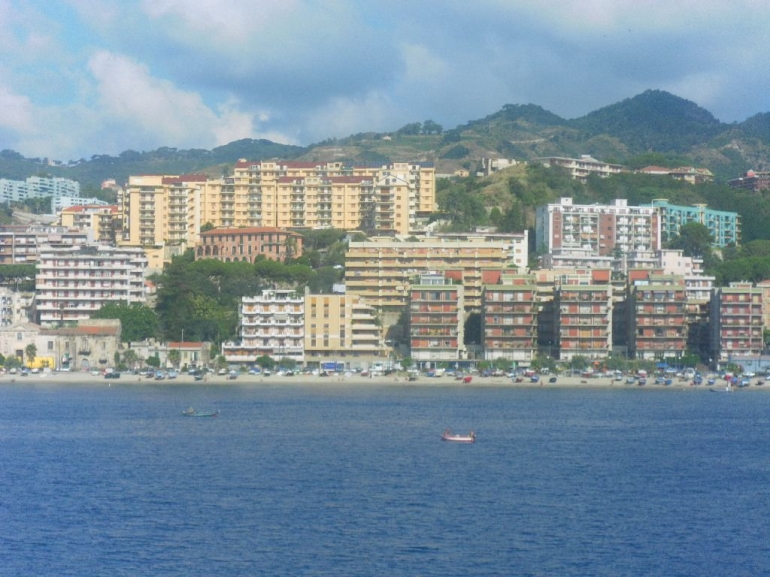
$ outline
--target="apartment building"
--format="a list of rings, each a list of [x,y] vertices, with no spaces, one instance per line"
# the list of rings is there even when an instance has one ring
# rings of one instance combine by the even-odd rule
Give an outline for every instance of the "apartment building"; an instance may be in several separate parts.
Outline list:
[[[325,362],[341,362],[346,364],[348,368],[365,368],[386,355],[378,319],[375,310],[358,295],[346,294],[311,294],[307,291],[305,295],[305,335],[304,340],[305,362],[320,365]]]
[[[206,175],[155,176],[151,175],[130,176],[127,189],[121,194],[123,222],[123,243],[131,246],[154,247],[170,244],[196,244],[199,240],[199,232],[202,225],[208,223],[218,226],[234,226],[234,222],[223,217],[219,209],[220,205],[230,206],[228,195],[221,195],[222,183],[218,181],[210,181]]]
[[[693,184],[701,184],[714,181],[714,175],[708,169],[689,166],[685,166],[676,168],[669,168],[657,166],[648,166],[636,171],[638,173],[658,176],[662,175],[669,176],[676,180],[681,180]]]
[[[563,255],[575,250],[582,258],[586,256],[603,257],[627,253],[658,251],[661,247],[660,224],[657,208],[650,206],[635,207],[628,205],[626,199],[616,199],[611,205],[574,205],[572,198],[561,198],[560,202],[541,206],[536,209],[536,246],[538,251],[551,253],[556,252]]]
[[[52,178],[33,176],[23,180],[0,179],[0,202],[6,202],[23,201],[32,198],[38,198],[51,197],[55,199],[61,196],[80,197],[80,185],[77,181],[56,177]]]
[[[42,326],[51,326],[88,319],[106,303],[144,303],[146,299],[144,278],[148,260],[141,249],[128,247],[113,247],[105,245],[84,245],[77,247],[61,247],[47,246],[41,247],[35,282],[37,295],[36,312]]]
[[[464,285],[454,283],[441,273],[426,273],[418,276],[412,283],[409,294],[410,355],[418,367],[425,368],[435,367],[438,362],[456,362],[467,357],[464,342]]]
[[[740,177],[728,181],[728,187],[735,189],[746,190],[754,192],[759,192],[770,189],[770,172],[749,170]]]
[[[117,239],[116,233],[122,225],[122,221],[118,205],[80,205],[64,208],[59,214],[59,222],[61,226],[70,229],[77,229],[88,233],[88,237],[100,242],[115,243]]]
[[[268,356],[275,360],[292,359],[299,363],[304,362],[304,335],[305,315],[304,296],[292,289],[263,290],[261,295],[242,298],[239,313],[239,340],[235,342],[225,342],[222,347],[222,353],[229,363],[254,363],[259,357]]]
[[[483,294],[482,317],[482,326],[484,359],[488,361],[503,359],[522,366],[529,366],[538,354],[538,328],[537,317],[539,310],[537,295],[537,287],[534,275],[503,275],[500,284],[485,285]]]
[[[570,174],[572,178],[585,183],[589,175],[594,174],[604,178],[627,171],[622,165],[603,162],[596,159],[588,155],[582,155],[578,158],[556,157],[554,156],[537,158],[534,160],[541,163],[547,167],[560,167],[566,169]]]
[[[589,358],[606,358],[612,350],[613,340],[613,292],[610,283],[604,284],[563,284],[555,288],[554,308],[556,317],[555,325],[557,340],[558,359],[568,361],[577,356]]]
[[[483,238],[454,239],[443,237],[427,237],[414,242],[380,239],[349,243],[345,259],[345,281],[348,292],[360,295],[383,314],[383,321],[387,324],[400,314],[408,302],[410,283],[415,276],[425,272],[438,271],[463,284],[466,310],[480,310],[483,285],[489,283],[485,276],[490,271],[503,271],[516,272],[516,253],[511,251],[511,242],[490,240]]]
[[[358,165],[353,166],[338,162],[242,161],[235,164],[233,180],[236,195],[247,198],[253,221],[250,225],[286,228],[337,228],[347,230],[364,229],[381,233],[414,234],[423,231],[430,213],[435,212],[435,171],[432,163],[401,163]]]
[[[54,247],[71,248],[86,244],[93,240],[92,232],[73,228],[58,226],[24,225],[2,225],[0,229],[0,265],[13,264],[34,264],[39,260],[39,248],[45,245]]]
[[[249,227],[245,228],[219,228],[200,233],[200,240],[195,248],[195,260],[206,259],[214,259],[226,262],[253,262],[261,256],[271,260],[283,261],[288,258],[295,258],[302,255],[303,247],[303,237],[297,233],[281,229],[269,227]]]
[[[282,228],[337,228],[347,230],[362,229],[387,234],[414,234],[423,232],[429,215],[435,211],[435,169],[429,163],[397,163],[360,166],[350,166],[339,162],[323,163],[242,160],[235,164],[232,176],[215,179],[202,175],[155,176],[145,175],[130,177],[127,189],[121,195],[124,234],[123,241],[128,245],[149,247],[167,244],[194,244],[198,242],[200,226],[209,223],[218,228],[265,227]]]
[[[630,275],[628,299],[628,344],[630,353],[638,359],[668,359],[681,358],[687,350],[687,298],[684,277],[680,276],[655,274],[648,271],[635,271],[642,274]]]
[[[713,246],[721,248],[730,245],[738,245],[740,241],[740,216],[735,212],[710,209],[704,204],[698,204],[691,206],[682,206],[670,204],[666,199],[657,199],[652,201],[652,206],[657,208],[660,214],[661,234],[661,242],[667,242],[678,236],[682,225],[692,223],[699,223],[707,227],[713,239]]]
[[[14,291],[6,287],[0,287],[0,327],[6,327],[21,323],[28,323],[32,317],[32,310],[35,294],[31,292]]]
[[[764,348],[763,331],[763,289],[747,282],[731,283],[729,287],[714,288],[711,304],[711,358],[713,363],[720,365],[731,362],[731,357],[735,355],[760,355]]]

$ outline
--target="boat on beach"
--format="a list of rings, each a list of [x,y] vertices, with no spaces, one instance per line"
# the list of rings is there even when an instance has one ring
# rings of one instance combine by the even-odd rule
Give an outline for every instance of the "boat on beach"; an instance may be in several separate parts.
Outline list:
[[[188,417],[216,417],[219,415],[219,411],[198,411],[191,407],[182,412],[182,415]]]
[[[450,429],[446,429],[441,436],[442,441],[464,443],[474,443],[476,439],[476,434],[472,431],[467,435],[453,434]]]

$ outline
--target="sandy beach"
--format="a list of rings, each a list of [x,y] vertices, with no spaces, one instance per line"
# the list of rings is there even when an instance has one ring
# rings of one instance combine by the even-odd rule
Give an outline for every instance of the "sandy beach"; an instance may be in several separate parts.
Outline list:
[[[356,374],[323,377],[314,375],[268,376],[241,374],[235,379],[229,379],[223,375],[210,374],[203,381],[196,381],[192,375],[181,374],[175,379],[158,380],[137,375],[123,374],[117,379],[106,379],[101,375],[93,375],[83,372],[50,372],[25,375],[0,374],[0,384],[69,384],[137,385],[170,386],[183,385],[262,386],[335,386],[346,385],[358,387],[381,386],[422,387],[426,386],[447,387],[557,388],[641,389],[696,390],[724,389],[727,383],[719,378],[714,385],[692,385],[690,381],[675,379],[671,385],[655,384],[650,380],[643,386],[614,380],[608,377],[585,378],[568,376],[558,376],[555,383],[548,382],[548,377],[532,384],[527,378],[518,384],[508,377],[490,377],[474,376],[469,384],[450,376],[434,377],[419,376],[417,380],[411,381],[404,375],[366,377]],[[770,390],[770,384],[757,386],[754,378],[749,386],[737,390]]]

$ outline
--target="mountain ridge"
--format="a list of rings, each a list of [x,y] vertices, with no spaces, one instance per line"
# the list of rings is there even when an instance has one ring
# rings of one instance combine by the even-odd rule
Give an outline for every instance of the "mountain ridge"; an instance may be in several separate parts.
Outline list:
[[[163,147],[145,152],[126,150],[117,156],[99,155],[66,164],[47,163],[47,159],[29,159],[11,150],[0,151],[0,178],[23,179],[36,173],[77,179],[85,189],[96,189],[102,181],[111,178],[122,184],[131,174],[142,174],[203,172],[212,176],[224,175],[233,163],[241,158],[256,160],[272,158],[307,160],[341,160],[354,162],[435,161],[438,173],[450,173],[459,169],[473,170],[481,157],[506,157],[527,160],[545,156],[574,156],[589,154],[603,160],[622,163],[653,153],[687,161],[691,164],[708,168],[723,180],[737,176],[749,168],[763,170],[770,167],[770,112],[760,112],[739,123],[724,124],[705,109],[690,101],[662,90],[646,90],[640,94],[600,108],[578,118],[566,119],[535,104],[505,104],[496,112],[437,133],[433,128],[423,134],[412,130],[423,123],[410,123],[411,131],[370,132],[327,140],[304,147],[280,144],[263,139],[241,139],[210,150]]]

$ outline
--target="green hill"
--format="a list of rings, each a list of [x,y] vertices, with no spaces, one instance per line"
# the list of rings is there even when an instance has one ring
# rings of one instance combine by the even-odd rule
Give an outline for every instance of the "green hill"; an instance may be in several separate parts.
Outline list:
[[[244,139],[211,150],[163,148],[147,152],[126,151],[116,156],[100,155],[74,162],[52,166],[44,159],[27,159],[10,150],[0,151],[0,177],[17,179],[36,174],[48,174],[78,180],[85,187],[97,187],[102,180],[113,178],[122,184],[131,174],[204,172],[213,175],[223,174],[240,158],[257,159],[276,158],[311,160],[339,160],[355,162],[386,162],[404,160],[436,162],[437,173],[451,173],[461,168],[474,170],[482,157],[501,157],[528,160],[544,156],[576,156],[588,154],[603,160],[637,165],[652,157],[667,165],[690,164],[707,168],[724,181],[750,168],[761,170],[770,168],[770,112],[759,113],[740,123],[722,123],[709,112],[690,101],[660,90],[649,90],[641,94],[602,108],[579,118],[567,120],[534,104],[507,104],[493,114],[444,130],[433,121],[410,123],[391,133],[364,132],[344,138],[326,140],[307,147],[282,145],[265,140]]]

